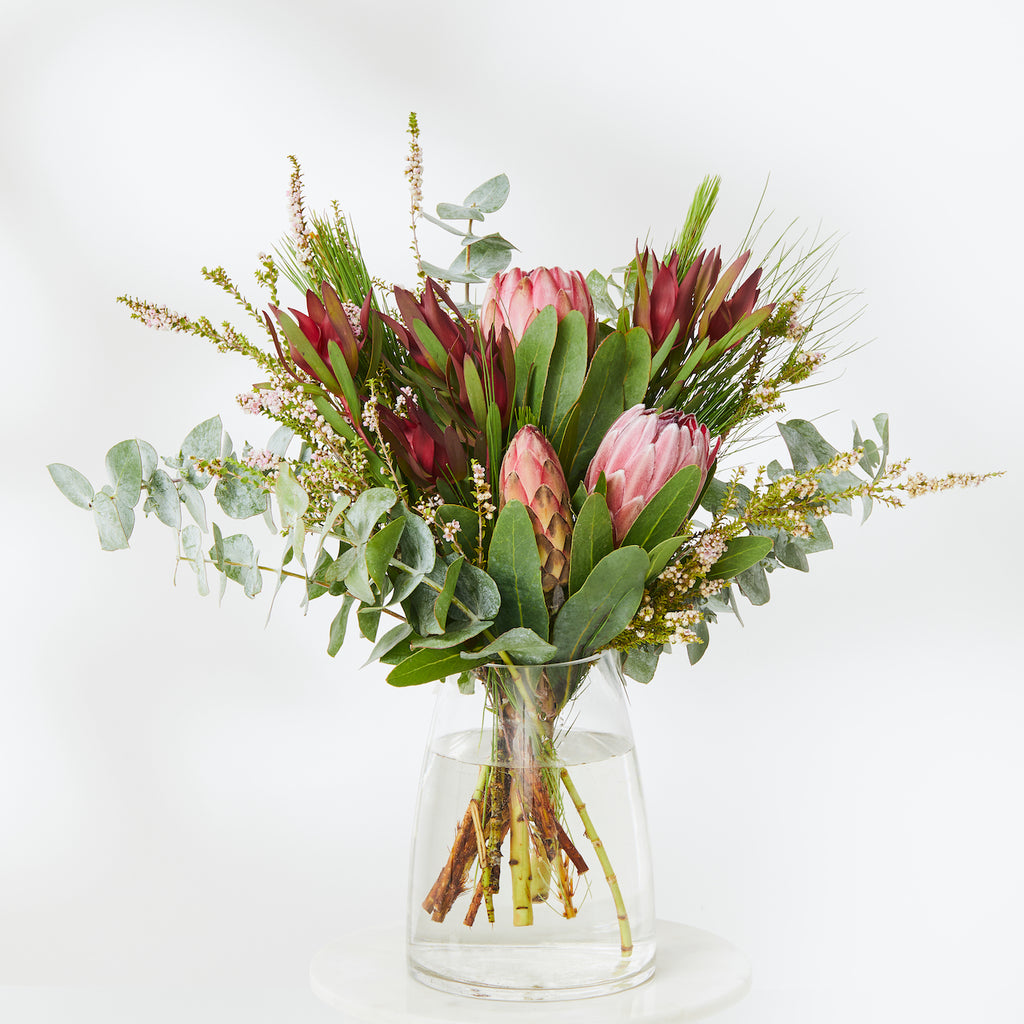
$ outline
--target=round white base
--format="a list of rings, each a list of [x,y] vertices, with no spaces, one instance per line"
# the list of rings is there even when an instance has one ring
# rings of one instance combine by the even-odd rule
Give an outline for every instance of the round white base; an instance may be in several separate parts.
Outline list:
[[[726,941],[710,933],[681,924],[658,921],[655,977],[631,991],[594,998],[551,1003],[530,1003],[469,998],[445,994],[417,982],[406,972],[404,931],[400,928],[357,933],[328,945],[315,955],[310,970],[312,990],[326,1003],[368,1024],[485,1024],[502,1021],[527,1021],[531,1024],[640,1024],[671,1024],[700,1020],[733,1005],[749,992],[751,973],[747,958]]]

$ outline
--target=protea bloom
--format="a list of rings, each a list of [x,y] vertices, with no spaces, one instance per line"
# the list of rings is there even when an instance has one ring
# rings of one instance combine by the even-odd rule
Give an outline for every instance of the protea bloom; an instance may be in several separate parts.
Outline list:
[[[416,404],[408,408],[405,415],[399,415],[381,404],[376,409],[381,431],[389,442],[393,452],[403,470],[422,487],[429,488],[436,486],[437,480],[442,477],[454,482],[463,479],[468,471],[468,460],[464,443],[454,427],[448,426],[443,430]]]
[[[371,294],[367,295],[361,310],[349,303],[343,303],[332,286],[326,280],[322,285],[319,297],[311,288],[306,293],[307,313],[290,307],[301,332],[329,369],[331,365],[329,349],[331,342],[337,344],[352,376],[357,374],[361,341],[366,335],[370,312]],[[317,374],[289,339],[290,355],[293,363],[317,380]],[[287,335],[287,315],[272,305],[271,309]],[[271,332],[280,352],[276,334],[271,326]],[[352,322],[358,312],[358,330]]]
[[[527,328],[541,310],[553,304],[559,322],[572,310],[577,310],[584,316],[588,333],[588,355],[593,353],[596,331],[593,302],[581,272],[554,268],[538,268],[528,272],[515,268],[495,275],[488,284],[481,303],[480,324],[485,333],[502,326],[507,327],[512,337],[514,346],[519,344]]]
[[[536,427],[528,425],[520,429],[513,438],[503,460],[500,471],[500,505],[516,499],[526,507],[532,522],[541,558],[542,586],[545,594],[551,594],[557,586],[564,587],[568,581],[572,518],[569,489],[556,453],[550,443]]]
[[[660,413],[637,404],[617,418],[602,441],[587,471],[584,482],[588,492],[593,492],[603,472],[606,482],[606,498],[612,519],[616,547],[621,543],[643,509],[674,474],[686,466],[697,465],[701,474],[698,492],[702,489],[721,443],[721,438],[711,439],[707,427],[699,424],[694,417],[675,409]]]
[[[678,322],[679,333],[675,347],[683,347],[691,340],[707,338],[713,343],[724,337],[738,323],[753,312],[759,296],[759,286],[762,270],[759,266],[727,299],[728,293],[740,276],[750,257],[748,249],[722,272],[721,248],[699,254],[679,280],[679,256],[676,252],[663,264],[647,250],[637,257],[641,273],[637,276],[634,309],[634,325],[644,327],[651,336],[653,349],[657,351]],[[653,262],[653,275],[651,283],[646,282],[648,262]],[[773,306],[763,307],[764,319],[770,314]]]
[[[507,428],[511,411],[511,397],[515,386],[513,345],[507,331],[488,332],[483,338],[478,337],[478,328],[466,320],[446,292],[429,277],[419,300],[409,291],[396,286],[394,294],[403,322],[381,315],[410,355],[424,384],[442,398],[447,393],[453,418],[471,432],[484,430],[484,425],[475,422],[465,380],[466,362],[472,362],[482,380],[489,379],[492,395],[502,417],[502,426]],[[422,324],[438,341],[445,354],[444,363],[439,361],[436,347],[427,347],[417,330],[417,324]]]

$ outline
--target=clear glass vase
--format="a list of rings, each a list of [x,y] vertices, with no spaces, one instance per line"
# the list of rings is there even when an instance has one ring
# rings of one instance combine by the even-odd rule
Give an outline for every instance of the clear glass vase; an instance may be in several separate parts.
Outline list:
[[[483,666],[459,687],[454,678],[440,686],[424,762],[412,843],[407,951],[409,970],[420,982],[447,992],[500,999],[553,1000],[599,995],[631,988],[653,975],[655,923],[653,881],[642,792],[618,654],[609,652],[586,661],[538,666]]]

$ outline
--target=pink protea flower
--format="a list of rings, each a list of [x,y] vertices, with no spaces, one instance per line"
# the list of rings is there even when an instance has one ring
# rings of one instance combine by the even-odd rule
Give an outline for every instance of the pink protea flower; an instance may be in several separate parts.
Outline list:
[[[588,333],[588,355],[593,353],[596,331],[594,306],[583,276],[579,271],[569,271],[556,267],[552,268],[538,268],[528,272],[515,268],[495,275],[488,284],[481,303],[480,324],[486,335],[494,328],[507,327],[515,345],[521,341],[524,333],[539,311],[551,305],[555,306],[559,322],[572,310],[577,310],[585,317]]]
[[[526,507],[532,522],[541,558],[542,588],[548,595],[558,586],[566,586],[568,579],[572,516],[569,489],[556,453],[550,443],[535,426],[528,425],[521,428],[513,438],[502,462],[499,479],[501,506],[511,500],[518,500]]]
[[[584,482],[588,492],[593,492],[603,472],[607,481],[606,498],[612,519],[616,547],[621,543],[643,509],[674,474],[686,466],[695,465],[701,470],[701,489],[721,444],[721,438],[711,439],[707,427],[698,423],[694,417],[677,410],[669,410],[662,413],[636,405],[619,416],[603,439],[587,471]]]

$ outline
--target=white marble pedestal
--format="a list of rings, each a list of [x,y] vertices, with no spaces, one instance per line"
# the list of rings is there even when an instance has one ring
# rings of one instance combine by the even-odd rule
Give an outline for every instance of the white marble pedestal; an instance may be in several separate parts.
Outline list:
[[[512,1021],[528,1024],[669,1024],[702,1020],[736,1003],[749,991],[751,974],[748,960],[726,941],[710,933],[684,925],[659,921],[657,931],[657,966],[654,978],[630,991],[589,999],[544,1003],[486,1000],[450,995],[430,989],[412,979],[406,971],[403,929],[361,932],[333,943],[316,953],[310,971],[312,990],[322,1001],[368,1024],[487,1024]]]

